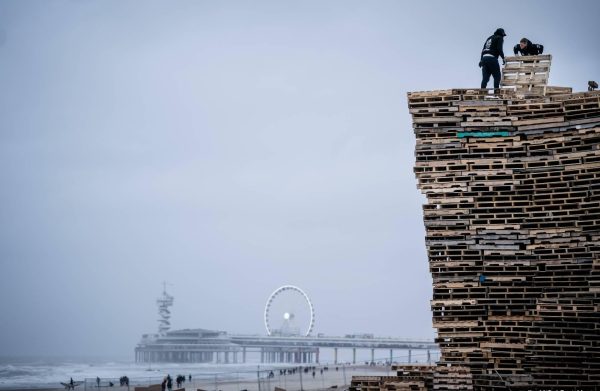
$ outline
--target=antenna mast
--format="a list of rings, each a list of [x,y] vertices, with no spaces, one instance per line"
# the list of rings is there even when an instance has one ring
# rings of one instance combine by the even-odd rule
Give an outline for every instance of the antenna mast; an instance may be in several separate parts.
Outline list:
[[[166,292],[166,287],[167,283],[163,281],[163,292],[162,297],[158,298],[157,301],[159,317],[158,321],[159,325],[158,330],[161,335],[167,332],[170,328],[170,320],[171,314],[168,308],[173,305],[174,298]]]

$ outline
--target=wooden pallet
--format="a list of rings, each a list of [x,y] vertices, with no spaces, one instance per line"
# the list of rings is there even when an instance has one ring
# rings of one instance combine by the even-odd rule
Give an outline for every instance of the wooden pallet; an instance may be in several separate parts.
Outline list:
[[[551,61],[551,55],[542,55],[538,56],[505,57],[506,64],[503,70],[501,84],[503,88],[514,90],[516,94],[523,93],[538,93],[545,94],[545,92],[549,76]]]

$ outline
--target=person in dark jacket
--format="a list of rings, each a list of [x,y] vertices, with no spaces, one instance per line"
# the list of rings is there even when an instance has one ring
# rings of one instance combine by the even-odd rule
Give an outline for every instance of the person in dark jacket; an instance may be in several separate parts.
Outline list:
[[[482,89],[487,88],[487,84],[491,75],[494,79],[494,87],[495,89],[499,88],[501,76],[500,67],[498,63],[498,57],[502,57],[503,65],[505,65],[504,53],[503,50],[504,36],[506,36],[504,29],[498,28],[493,35],[487,38],[482,49],[479,65],[482,69],[482,78],[481,87]]]
[[[534,44],[526,38],[522,38],[519,44],[515,45],[513,49],[515,55],[519,54],[522,56],[534,55],[538,55],[542,54],[544,49],[543,45],[539,44]]]

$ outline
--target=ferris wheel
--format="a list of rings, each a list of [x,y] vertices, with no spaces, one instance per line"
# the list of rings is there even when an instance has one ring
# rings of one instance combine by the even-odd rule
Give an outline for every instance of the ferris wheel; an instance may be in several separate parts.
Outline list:
[[[266,303],[264,314],[264,320],[266,329],[268,335],[294,336],[299,335],[309,336],[314,326],[315,318],[314,308],[310,299],[306,293],[301,289],[292,285],[284,285],[275,290],[269,297]]]

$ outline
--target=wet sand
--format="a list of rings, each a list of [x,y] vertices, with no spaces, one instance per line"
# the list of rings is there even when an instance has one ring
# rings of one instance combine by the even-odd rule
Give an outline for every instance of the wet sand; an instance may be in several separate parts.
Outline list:
[[[190,391],[202,390],[209,391],[272,391],[277,387],[288,391],[333,389],[344,390],[350,383],[353,376],[385,376],[394,374],[388,366],[338,366],[337,372],[334,365],[328,365],[329,370],[324,370],[321,375],[321,367],[316,367],[315,376],[312,376],[312,369],[307,373],[302,372],[302,380],[298,371],[294,374],[280,375],[278,370],[273,371],[274,377],[268,378],[265,373],[261,373],[260,386],[257,376],[253,379],[248,377],[228,380],[216,379],[193,379],[184,383],[181,390]],[[121,387],[117,384],[113,387],[104,386],[99,388],[94,385],[82,384],[75,388],[75,391],[128,391],[128,387]],[[0,391],[16,390],[21,391],[66,391],[63,386],[54,388],[1,388]],[[147,384],[141,386],[131,383],[129,391],[146,388]],[[177,390],[175,382],[173,384],[173,391]],[[161,386],[157,384],[159,391]]]
[[[269,379],[264,377],[260,379],[260,391],[273,391],[275,387],[291,391],[303,390],[344,389],[349,385],[353,376],[382,376],[395,374],[391,370],[389,366],[359,366],[345,367],[339,366],[337,372],[334,366],[329,366],[329,370],[325,371],[321,375],[320,368],[316,369],[314,378],[311,370],[307,373],[302,372],[302,380],[299,373],[284,375],[280,376],[278,371],[274,372],[275,376]],[[239,381],[235,380],[215,383],[207,381],[199,381],[184,385],[186,391],[195,391],[199,389],[209,391],[259,391],[258,379],[253,380],[243,379]]]

